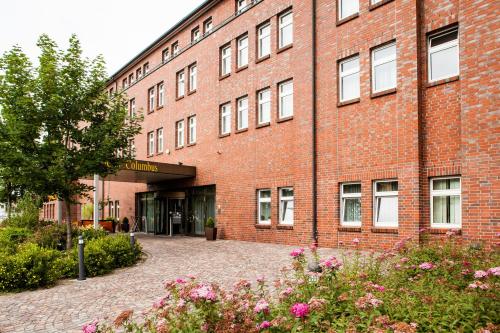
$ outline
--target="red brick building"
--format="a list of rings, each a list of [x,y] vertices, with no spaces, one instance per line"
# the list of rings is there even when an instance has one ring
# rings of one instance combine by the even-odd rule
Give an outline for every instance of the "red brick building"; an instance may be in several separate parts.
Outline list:
[[[239,0],[208,0],[130,61],[110,79],[109,92],[124,90],[128,97],[130,113],[142,111],[144,115],[143,131],[133,142],[138,160],[196,167],[196,177],[165,180],[145,179],[146,185],[104,181],[105,215],[136,217],[144,221],[139,228],[146,232],[202,234],[204,219],[215,216],[221,237],[228,239],[308,245],[316,236],[320,246],[334,247],[358,238],[365,247],[386,247],[408,236],[419,237],[420,228],[428,228],[437,237],[451,229],[460,229],[462,237],[472,241],[493,242],[500,230],[499,102],[498,2],[491,0]]]

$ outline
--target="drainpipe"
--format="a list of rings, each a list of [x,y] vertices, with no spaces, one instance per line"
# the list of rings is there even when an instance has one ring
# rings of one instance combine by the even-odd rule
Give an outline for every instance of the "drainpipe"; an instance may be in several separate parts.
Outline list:
[[[99,223],[99,175],[95,174],[94,175],[94,202],[94,210],[93,215],[94,229],[98,229]]]
[[[316,94],[316,83],[317,78],[316,71],[317,71],[316,64],[317,43],[316,42],[316,0],[312,0],[312,156],[312,206],[312,238],[315,245],[317,245],[318,241],[317,212],[317,159],[316,118],[317,97]]]

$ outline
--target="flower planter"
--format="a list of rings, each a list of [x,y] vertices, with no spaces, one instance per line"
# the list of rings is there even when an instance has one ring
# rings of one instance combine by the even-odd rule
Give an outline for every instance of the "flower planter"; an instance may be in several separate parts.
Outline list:
[[[215,241],[217,237],[217,228],[205,227],[205,232],[206,240],[211,241]]]
[[[105,230],[112,233],[113,231],[114,233],[113,226],[113,222],[111,221],[104,220],[100,220],[99,223],[100,226]],[[93,220],[82,220],[80,224],[80,225],[84,227],[93,226]]]

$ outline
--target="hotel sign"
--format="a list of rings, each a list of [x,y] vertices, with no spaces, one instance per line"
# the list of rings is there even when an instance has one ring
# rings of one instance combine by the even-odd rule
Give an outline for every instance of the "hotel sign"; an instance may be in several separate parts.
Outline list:
[[[129,160],[121,165],[115,174],[107,175],[104,179],[111,181],[131,182],[152,184],[167,180],[196,177],[196,168],[192,166],[185,166],[180,163],[176,164],[164,163],[140,160]],[[106,163],[107,167],[111,167],[110,163]]]
[[[155,172],[159,172],[159,166],[155,164],[151,164],[150,162],[133,161],[125,163],[124,168],[124,169],[129,170],[138,171]]]

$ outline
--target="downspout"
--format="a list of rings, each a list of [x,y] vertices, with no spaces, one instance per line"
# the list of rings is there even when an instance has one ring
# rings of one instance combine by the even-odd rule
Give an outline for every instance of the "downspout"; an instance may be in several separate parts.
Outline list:
[[[312,238],[315,245],[317,245],[318,241],[317,211],[317,158],[316,117],[317,98],[316,89],[316,70],[316,55],[317,51],[316,38],[316,0],[312,0],[312,156],[312,220]]]

